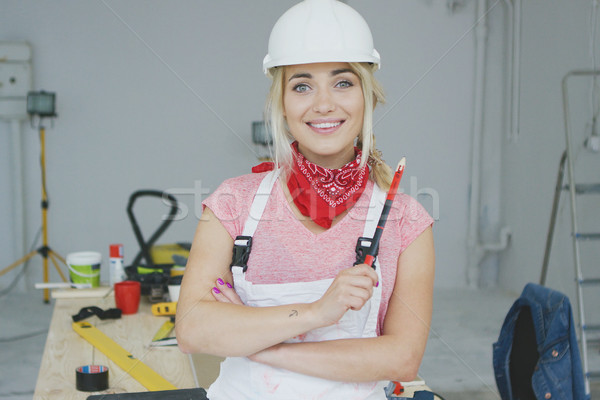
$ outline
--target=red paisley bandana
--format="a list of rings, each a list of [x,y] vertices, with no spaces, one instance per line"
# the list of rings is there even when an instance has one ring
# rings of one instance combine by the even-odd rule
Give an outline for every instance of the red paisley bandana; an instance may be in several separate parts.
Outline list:
[[[330,228],[333,218],[354,205],[364,191],[369,175],[368,167],[359,168],[362,153],[360,149],[355,147],[356,158],[339,169],[329,169],[321,167],[307,160],[298,150],[298,142],[293,142],[292,146],[294,150],[294,164],[287,183],[291,195],[296,206],[303,215],[311,218],[314,222],[323,227]]]

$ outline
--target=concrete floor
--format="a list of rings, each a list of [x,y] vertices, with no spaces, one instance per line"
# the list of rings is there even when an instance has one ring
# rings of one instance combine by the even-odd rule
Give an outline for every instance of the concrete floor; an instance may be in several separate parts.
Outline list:
[[[478,400],[499,399],[493,374],[492,359],[492,345],[496,340],[506,313],[517,296],[492,289],[480,290],[463,290],[437,289],[435,293],[434,314],[430,338],[420,372],[421,376],[434,391],[442,395],[447,400]],[[0,399],[31,399],[34,390],[53,306],[43,304],[41,291],[32,291],[27,293],[12,293],[0,299]],[[593,353],[599,354],[596,348]]]
[[[434,293],[434,312],[431,331],[424,359],[419,373],[435,393],[439,393],[447,399],[499,399],[492,367],[492,344],[497,340],[499,332],[507,312],[517,296],[512,296],[496,290],[464,290],[440,289]],[[465,396],[470,392],[470,397]]]

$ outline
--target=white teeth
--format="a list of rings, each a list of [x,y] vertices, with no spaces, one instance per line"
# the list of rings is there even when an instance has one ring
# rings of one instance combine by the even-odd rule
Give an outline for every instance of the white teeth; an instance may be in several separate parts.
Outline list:
[[[340,125],[342,123],[340,122],[335,122],[333,123],[325,123],[311,124],[311,126],[312,126],[319,129],[323,129],[332,128]]]

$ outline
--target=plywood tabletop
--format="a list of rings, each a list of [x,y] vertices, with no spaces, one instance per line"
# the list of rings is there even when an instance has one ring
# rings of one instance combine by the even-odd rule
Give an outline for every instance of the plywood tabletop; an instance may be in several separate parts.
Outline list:
[[[101,393],[141,392],[148,390],[79,335],[72,328],[72,316],[78,313],[82,307],[97,306],[104,310],[115,307],[114,297],[110,295],[103,298],[57,298],[55,305],[33,399],[85,399],[92,393],[77,391],[75,383],[76,375],[75,371],[77,367],[89,364],[107,365],[109,369],[109,389]],[[177,347],[150,347],[151,340],[156,332],[169,317],[152,316],[147,300],[143,295],[138,313],[133,315],[123,315],[121,319],[100,320],[96,315],[84,320],[95,326],[129,352],[178,388],[196,388],[196,380],[190,357],[180,352]]]

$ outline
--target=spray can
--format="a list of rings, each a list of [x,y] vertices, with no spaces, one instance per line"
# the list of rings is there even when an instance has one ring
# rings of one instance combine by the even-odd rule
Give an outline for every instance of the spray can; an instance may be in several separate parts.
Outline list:
[[[124,267],[124,259],[123,244],[112,244],[109,248],[109,267],[110,275],[109,280],[111,288],[115,283],[126,280],[126,275]]]

